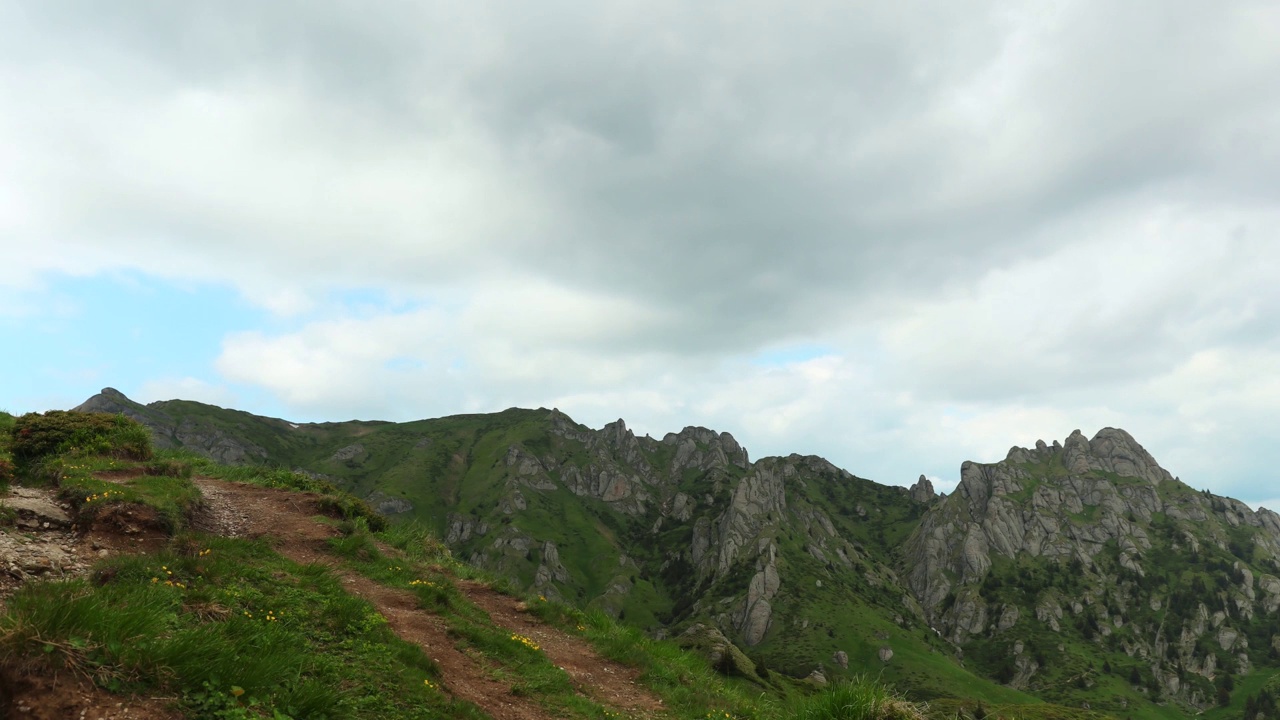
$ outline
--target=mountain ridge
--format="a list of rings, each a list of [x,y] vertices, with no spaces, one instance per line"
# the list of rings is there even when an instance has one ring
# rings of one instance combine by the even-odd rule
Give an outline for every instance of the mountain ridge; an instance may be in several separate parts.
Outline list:
[[[124,413],[151,426],[158,442],[241,463],[273,463],[320,476],[365,497],[388,516],[423,520],[461,557],[535,591],[586,607],[599,607],[658,636],[714,627],[756,660],[798,677],[813,675],[825,680],[874,667],[918,698],[954,696],[958,684],[1003,698],[1026,697],[1126,711],[1131,707],[1169,717],[1211,709],[1224,677],[1250,678],[1280,666],[1280,578],[1280,515],[1189,487],[1168,472],[1125,430],[1105,427],[1088,439],[1077,429],[1060,442],[1013,448],[997,463],[963,462],[955,492],[939,496],[923,475],[911,488],[874,484],[815,456],[772,456],[753,460],[731,434],[692,426],[658,439],[636,436],[621,419],[593,431],[557,410],[519,410],[398,423],[360,421],[301,425],[179,400],[141,405],[106,390],[78,408]]]

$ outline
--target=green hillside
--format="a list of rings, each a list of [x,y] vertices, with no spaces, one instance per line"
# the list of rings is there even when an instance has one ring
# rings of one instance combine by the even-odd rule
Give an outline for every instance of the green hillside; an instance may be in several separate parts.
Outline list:
[[[634,436],[620,420],[596,430],[578,424],[556,410],[518,410],[399,423],[357,422],[298,425],[184,401],[138,405],[111,390],[87,402],[147,422],[158,443],[256,467],[297,470],[363,498],[393,525],[419,524],[440,538],[453,555],[523,591],[585,611],[599,611],[650,636],[682,639],[720,632],[739,675],[760,678],[765,670],[809,684],[836,683],[868,672],[932,707],[971,711],[969,704],[1053,713],[1068,707],[1146,718],[1236,718],[1280,666],[1280,516],[1193,489],[1168,474],[1125,432],[1107,428],[1090,440],[1076,432],[1062,444],[1013,449],[1001,463],[963,463],[958,492],[938,499],[926,485],[907,490],[861,479],[817,457],[792,456],[752,460],[730,435],[692,426],[659,439]]]
[[[394,522],[420,522],[446,541],[454,554],[520,587],[586,609],[598,608],[636,628],[675,637],[697,622],[720,626],[755,662],[800,679],[818,668],[829,682],[869,672],[899,685],[915,698],[970,697],[993,703],[1035,702],[1035,698],[971,675],[903,599],[907,594],[892,567],[891,551],[909,535],[926,508],[901,490],[856,478],[817,458],[770,458],[753,464],[713,461],[674,466],[680,443],[633,437],[623,426],[611,433],[589,430],[555,411],[511,409],[495,414],[457,416],[404,423],[353,422],[297,425],[189,402],[173,401],[129,408],[146,419],[162,415],[187,429],[186,438],[235,438],[252,458],[259,447],[268,453],[262,463],[304,470],[372,501],[401,500],[412,508],[390,516]],[[760,641],[750,645],[725,617],[724,604],[743,601],[760,560],[746,553],[721,568],[699,570],[690,553],[700,523],[713,528],[733,504],[734,491],[755,467],[783,474],[788,506],[752,526],[752,544],[776,547],[776,569],[786,581],[773,601],[775,619]],[[596,472],[624,478],[632,494],[620,500],[565,480]],[[687,439],[696,454],[714,457],[720,436],[701,429],[689,429]],[[699,500],[687,517],[674,518],[668,510],[678,495]],[[551,552],[560,574],[538,581]],[[809,549],[823,547],[831,556],[818,559]],[[837,651],[848,656],[847,668],[833,660]],[[528,461],[537,469],[521,476],[521,463]],[[891,648],[893,659],[881,661],[881,648]]]
[[[4,446],[18,457],[14,489],[28,502],[41,492],[63,500],[79,528],[81,542],[104,549],[84,572],[63,569],[64,577],[26,578],[0,607],[0,709],[6,717],[84,717],[90,711],[137,713],[133,717],[242,718],[487,718],[496,709],[522,708],[520,717],[553,718],[920,718],[919,708],[896,698],[888,688],[867,679],[818,692],[767,672],[751,681],[721,674],[697,656],[624,627],[602,612],[586,613],[533,596],[511,598],[491,589],[500,582],[456,561],[424,527],[406,523],[375,532],[379,519],[361,502],[321,481],[285,471],[221,466],[186,452],[153,452],[148,442],[136,443],[141,427],[118,416],[50,413],[5,419]],[[168,520],[149,526],[147,546],[125,551],[118,521],[124,515]],[[620,678],[586,684],[574,659]],[[230,537],[215,521],[225,510],[245,521]],[[35,546],[52,530],[36,528],[24,534]],[[11,516],[0,537],[29,525]],[[415,628],[439,629],[435,640],[412,633]]]

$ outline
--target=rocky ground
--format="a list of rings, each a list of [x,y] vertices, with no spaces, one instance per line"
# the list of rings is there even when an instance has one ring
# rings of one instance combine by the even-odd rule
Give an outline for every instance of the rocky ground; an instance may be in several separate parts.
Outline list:
[[[71,530],[71,519],[57,503],[50,489],[13,487],[8,497],[0,498],[0,512],[12,518],[13,525],[0,528],[0,597],[5,596],[31,578],[72,576],[85,572],[94,559],[110,552],[100,544]]]
[[[25,583],[42,579],[65,578],[87,574],[95,561],[116,552],[136,552],[155,543],[153,535],[124,517],[122,523],[111,522],[86,532],[74,527],[66,508],[59,504],[52,489],[13,486],[6,497],[0,499],[0,518],[7,520],[0,528],[0,601]],[[97,687],[87,678],[76,673],[56,672],[41,660],[5,668],[3,685],[0,689],[0,709],[4,717],[26,720],[170,720],[178,716],[167,709],[167,698],[119,697]]]

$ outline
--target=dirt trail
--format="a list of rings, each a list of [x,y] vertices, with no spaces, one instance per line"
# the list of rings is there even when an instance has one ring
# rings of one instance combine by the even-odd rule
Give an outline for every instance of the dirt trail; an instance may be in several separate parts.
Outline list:
[[[635,712],[656,713],[663,709],[662,700],[636,682],[640,674],[638,670],[606,659],[578,638],[540,622],[526,613],[522,602],[475,581],[460,580],[458,587],[469,600],[488,613],[495,624],[534,640],[551,661],[569,674],[578,690],[600,702]]]
[[[419,608],[417,598],[412,593],[383,586],[355,573],[337,570],[348,590],[373,604],[400,638],[419,645],[440,667],[446,691],[477,706],[497,720],[555,720],[559,717],[529,698],[513,694],[510,686],[495,679],[483,659],[459,650],[441,618]],[[325,553],[325,542],[338,534],[336,528],[312,519],[319,514],[318,496],[203,478],[194,478],[206,498],[207,513],[195,523],[199,529],[219,534],[249,537],[272,537],[274,549],[295,562],[335,564],[333,557]],[[583,640],[536,621],[520,610],[518,601],[475,581],[458,581],[458,588],[467,598],[489,614],[495,625],[534,639],[551,661],[567,672],[579,692],[630,717],[653,717],[661,714],[662,700],[636,683],[638,671],[602,657]]]

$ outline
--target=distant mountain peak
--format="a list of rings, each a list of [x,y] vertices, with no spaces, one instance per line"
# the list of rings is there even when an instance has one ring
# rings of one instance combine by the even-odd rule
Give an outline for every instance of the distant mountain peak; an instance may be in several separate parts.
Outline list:
[[[1120,428],[1104,427],[1089,440],[1079,429],[1074,430],[1061,445],[1056,440],[1051,447],[1039,440],[1033,449],[1012,447],[1005,459],[1011,463],[1033,463],[1044,462],[1061,452],[1061,462],[1069,474],[1082,475],[1092,472],[1109,472],[1120,476],[1140,478],[1154,485],[1175,479],[1170,473],[1159,465],[1155,458],[1128,432]]]

